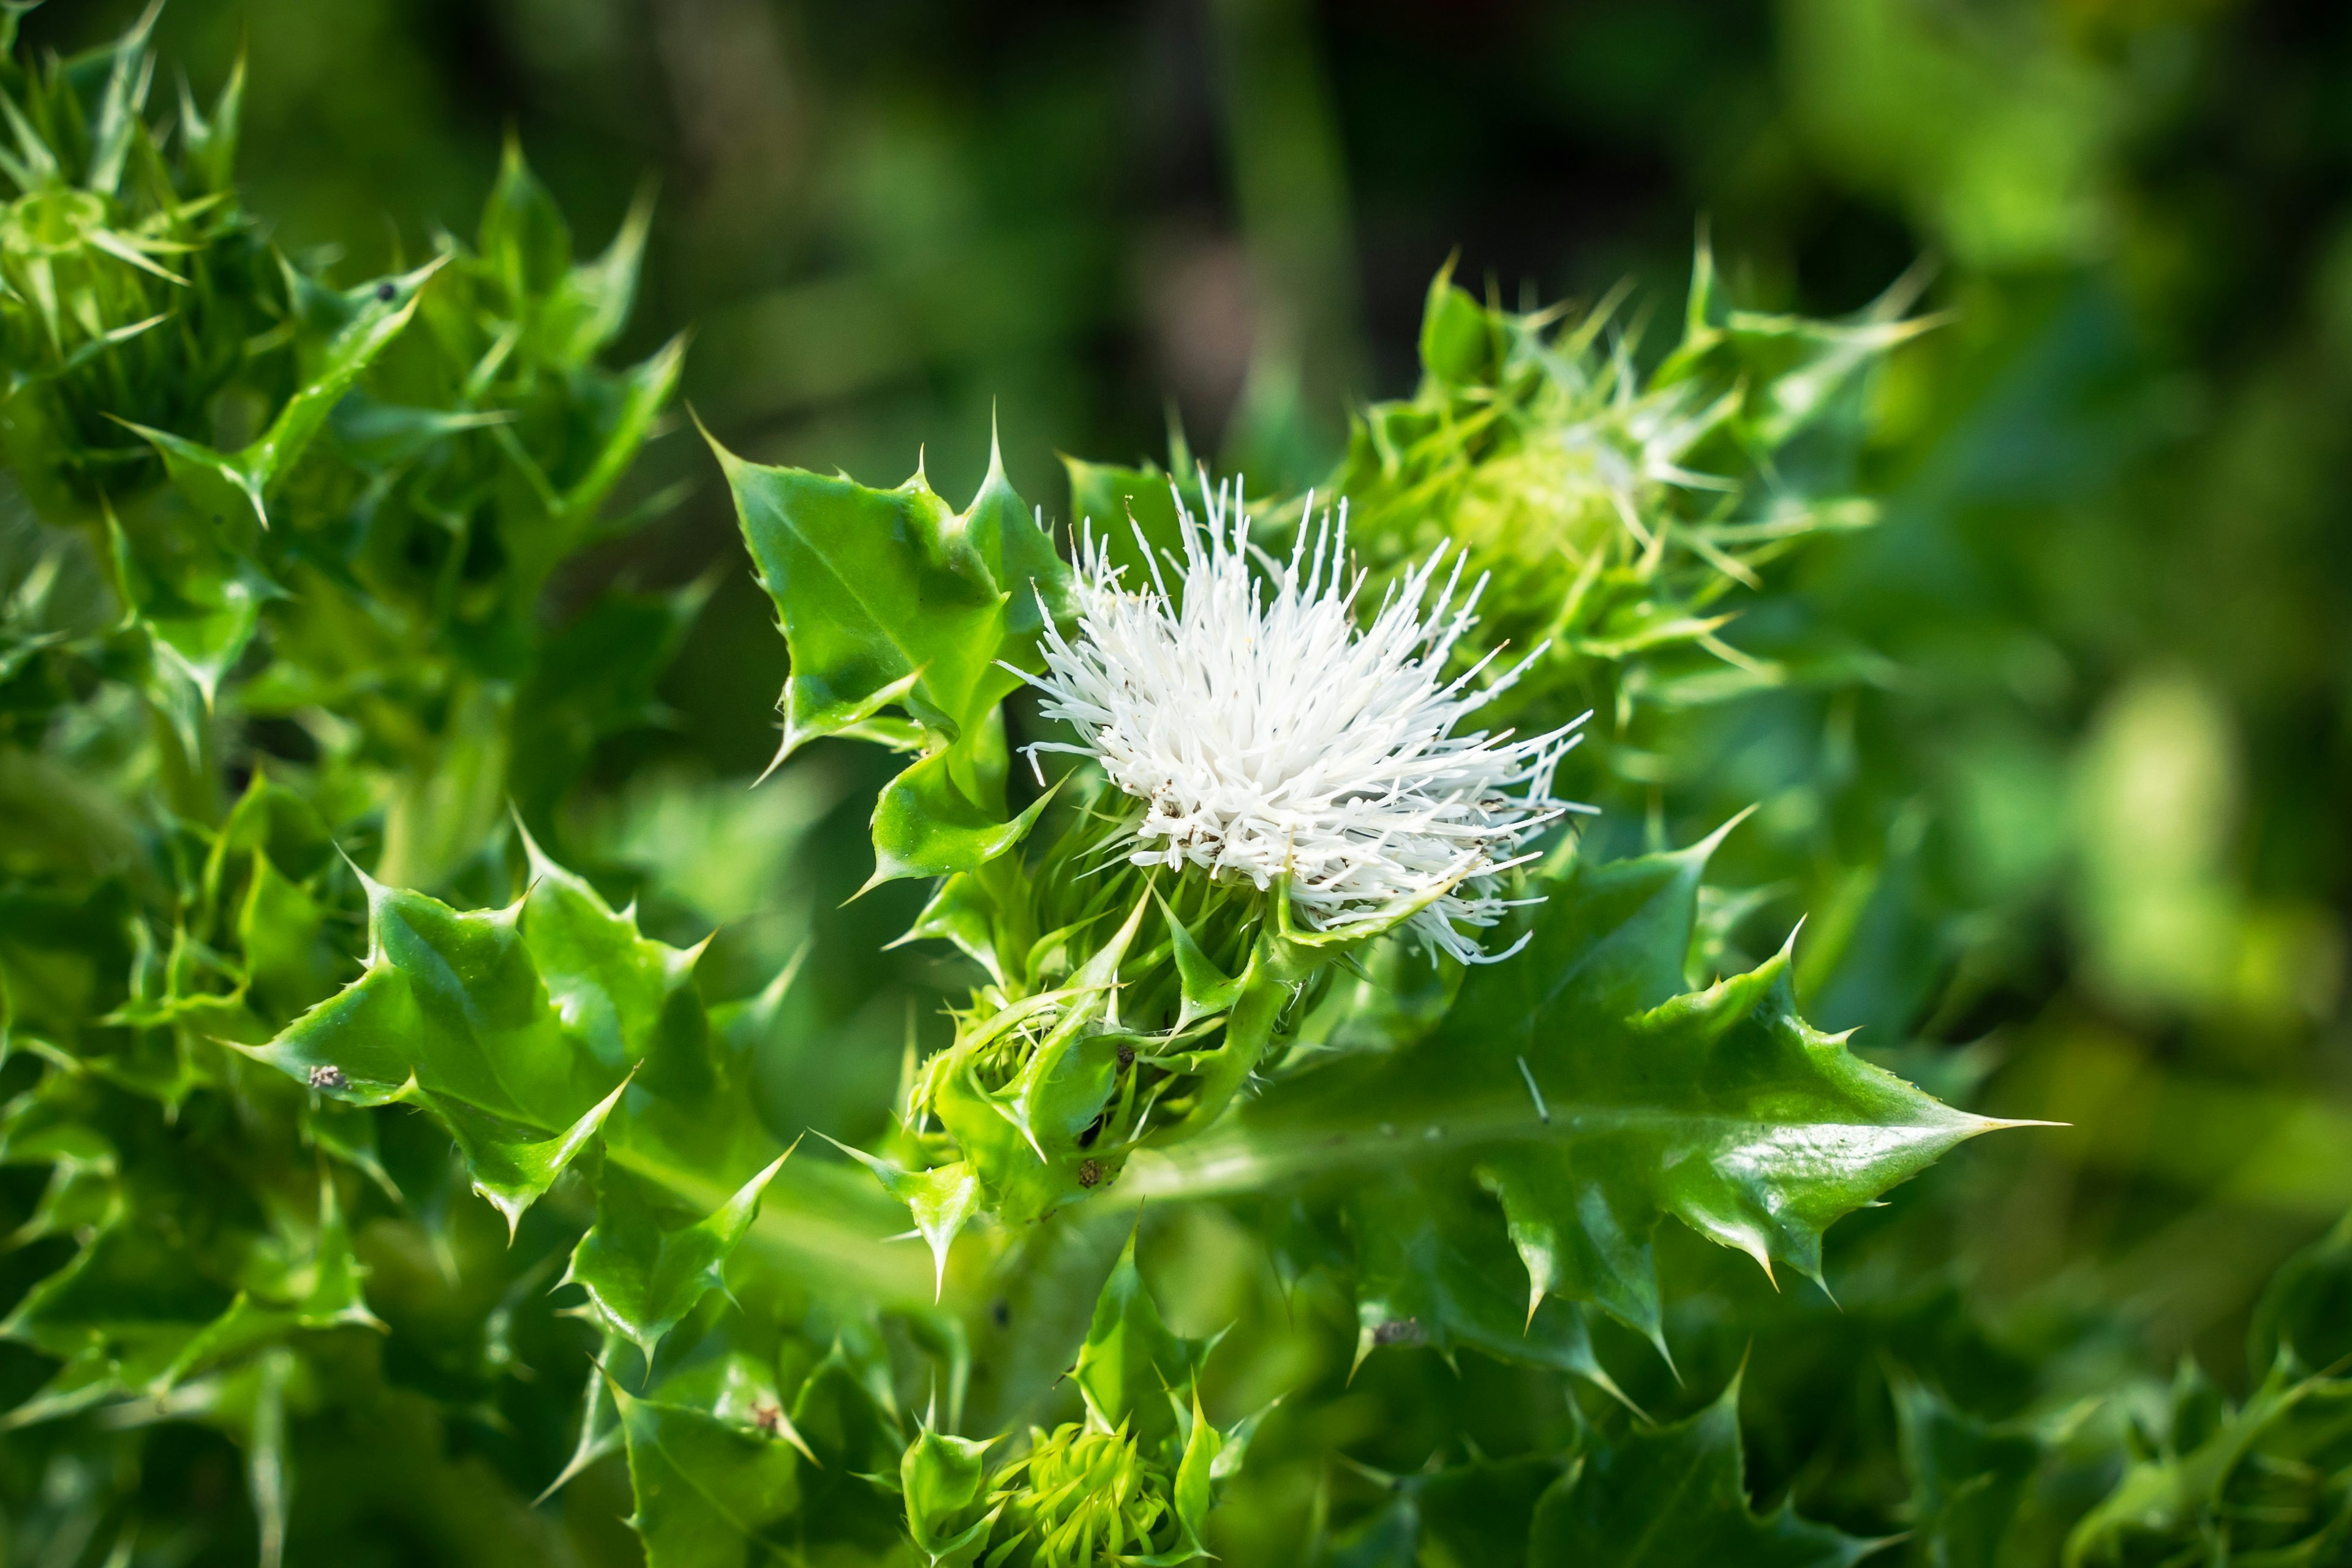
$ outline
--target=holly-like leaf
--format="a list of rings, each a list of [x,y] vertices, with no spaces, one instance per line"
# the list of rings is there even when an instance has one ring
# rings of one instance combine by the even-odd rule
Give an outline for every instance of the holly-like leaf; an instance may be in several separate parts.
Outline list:
[[[926,1429],[908,1447],[901,1461],[900,1480],[909,1532],[929,1568],[970,1568],[988,1544],[991,1531],[1003,1507],[981,1513],[985,1480],[985,1455],[992,1444]]]
[[[666,1195],[660,1190],[616,1167],[604,1171],[596,1223],[576,1247],[564,1282],[583,1285],[604,1318],[639,1345],[648,1356],[710,1289],[723,1288],[723,1267],[756,1217],[761,1196],[791,1153],[789,1149],[743,1185],[715,1212],[683,1225],[666,1225]]]
[[[1360,1248],[1376,1293],[1402,1291],[1439,1312],[1419,1331],[1501,1349],[1467,1286],[1472,1252],[1456,1240],[1475,1186],[1494,1195],[1521,1264],[1527,1322],[1548,1295],[1598,1306],[1664,1345],[1650,1237],[1657,1218],[1672,1215],[1714,1240],[1818,1279],[1823,1229],[1967,1138],[2004,1124],[1952,1110],[1857,1057],[1796,1015],[1786,951],[1748,973],[1684,994],[1681,975],[1709,842],[1687,851],[1600,866],[1578,865],[1549,885],[1526,952],[1471,973],[1444,1021],[1405,1049],[1345,1060],[1266,1092],[1207,1133],[1135,1170],[1139,1194],[1267,1189],[1411,1179],[1426,1197],[1411,1204],[1359,1203]],[[1370,1331],[1423,1315],[1373,1301],[1364,1319]],[[1507,1286],[1486,1268],[1486,1296]]]
[[[1428,1344],[1451,1359],[1456,1346],[1570,1372],[1620,1397],[1616,1385],[1596,1358],[1581,1306],[1540,1297],[1530,1302],[1515,1289],[1508,1245],[1488,1216],[1474,1212],[1475,1193],[1443,1174],[1405,1169],[1368,1180],[1348,1206],[1358,1245],[1356,1365],[1381,1345]]]
[[[827,1136],[826,1140],[871,1171],[892,1198],[905,1204],[933,1256],[935,1266],[935,1296],[943,1291],[945,1271],[953,1239],[977,1212],[980,1200],[979,1177],[964,1161],[911,1172]]]
[[[551,859],[526,830],[522,835],[530,880],[520,921],[523,940],[565,1031],[582,1041],[599,1062],[615,1070],[653,1057],[694,1050],[708,1027],[690,977],[699,950],[680,950],[643,937],[632,920],[617,915],[587,881]],[[665,1039],[666,1032],[685,1037],[675,1041]]]
[[[1003,800],[1004,746],[1001,716],[992,710],[960,740],[924,755],[886,784],[877,802],[872,826],[877,868],[867,886],[906,878],[954,875],[992,860],[1024,839],[1051,800],[1050,793],[1042,795],[1016,817],[1006,818]]]
[[[994,460],[971,506],[956,514],[919,472],[895,490],[873,490],[847,479],[747,462],[716,445],[762,584],[776,604],[793,662],[781,704],[784,727],[777,763],[814,738],[854,733],[927,753],[886,792],[877,809],[877,879],[967,870],[1016,843],[1034,814],[1007,823],[1003,798],[1004,759],[997,707],[1019,681],[1003,665],[1035,668],[1037,634],[1064,602],[1069,573]]]
[[[793,1539],[786,1526],[799,1507],[802,1458],[789,1442],[691,1408],[636,1397],[615,1385],[612,1390],[625,1442],[635,1503],[629,1521],[643,1542],[649,1568],[745,1568],[785,1559]]]
[[[371,932],[367,967],[360,979],[252,1054],[306,1083],[323,1096],[358,1105],[413,1100],[446,1121],[467,1155],[476,1185],[514,1222],[577,1154],[613,1107],[626,1068],[616,1070],[568,1038],[519,928],[523,905],[463,914],[427,897],[367,881]]]
[[[1614,1445],[1598,1446],[1546,1492],[1536,1509],[1527,1560],[1532,1568],[1679,1568],[1696,1563],[1738,1563],[1749,1568],[1846,1568],[1884,1545],[1801,1519],[1788,1502],[1762,1518],[1752,1510],[1745,1488],[1738,1415],[1738,1382],[1736,1378],[1718,1399],[1685,1422],[1653,1430],[1635,1430]]]

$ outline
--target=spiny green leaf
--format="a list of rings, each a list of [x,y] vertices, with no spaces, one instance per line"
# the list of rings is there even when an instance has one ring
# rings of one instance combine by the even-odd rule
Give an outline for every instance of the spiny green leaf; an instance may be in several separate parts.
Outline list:
[[[1788,1503],[1763,1518],[1752,1512],[1746,1491],[1738,1415],[1738,1382],[1736,1378],[1719,1399],[1685,1422],[1651,1431],[1635,1430],[1616,1444],[1596,1447],[1545,1493],[1535,1512],[1528,1559],[1530,1568],[1679,1568],[1696,1563],[1738,1563],[1757,1568],[1846,1568],[1887,1543],[1853,1537],[1798,1517]]]
[[[992,1444],[925,1429],[907,1449],[901,1462],[900,1479],[910,1535],[932,1568],[968,1568],[983,1552],[1003,1505],[969,1523],[964,1522],[980,1503],[985,1483],[983,1457]]]
[[[1142,1443],[1154,1447],[1175,1430],[1170,1400],[1190,1401],[1202,1365],[1216,1342],[1182,1339],[1167,1329],[1136,1265],[1136,1237],[1132,1231],[1097,1301],[1092,1322],[1072,1374],[1089,1408],[1105,1426],[1116,1429],[1129,1425]]]
[[[2031,1431],[1987,1423],[1969,1415],[1916,1380],[1898,1373],[1891,1380],[1905,1463],[1913,1485],[1912,1503],[1918,1515],[1918,1540],[1930,1568],[1995,1568],[2011,1560],[2006,1537],[2028,1485],[2043,1456],[2044,1445]]]
[[[499,1211],[512,1235],[525,1211],[544,1194],[595,1137],[630,1085],[626,1079],[555,1137],[520,1142],[499,1119],[481,1116],[462,1100],[446,1100],[438,1108],[448,1121],[465,1156],[475,1191]]]
[[[510,131],[505,140],[499,177],[486,204],[478,230],[477,247],[487,264],[518,303],[550,292],[562,281],[572,264],[570,229],[551,194],[530,169],[518,137]]]
[[[240,51],[208,117],[198,110],[184,81],[181,102],[181,135],[185,157],[201,190],[227,191],[232,184],[239,136],[247,60]]]
[[[1438,1173],[1405,1169],[1370,1178],[1348,1204],[1358,1242],[1356,1365],[1379,1346],[1428,1344],[1449,1358],[1459,1345],[1571,1373],[1622,1398],[1593,1351],[1581,1307],[1556,1300],[1528,1301],[1511,1289],[1508,1252],[1488,1216],[1474,1212],[1466,1186]]]
[[[665,1054],[666,1030],[688,1037],[669,1048],[670,1055],[698,1048],[706,1024],[690,976],[700,949],[680,950],[642,937],[632,920],[616,914],[585,880],[550,859],[527,830],[521,832],[530,878],[520,921],[523,939],[565,1030],[583,1041],[600,1063],[615,1069]]]
[[[583,1285],[605,1319],[637,1343],[650,1358],[658,1342],[689,1313],[708,1290],[724,1288],[723,1267],[753,1222],[761,1195],[792,1152],[788,1149],[708,1216],[677,1227],[665,1224],[664,1193],[614,1167],[604,1171],[595,1225],[576,1247],[564,1282]]]
[[[587,363],[618,336],[632,311],[653,211],[649,186],[633,203],[617,233],[599,258],[570,267],[562,284],[541,305],[540,331],[545,353],[556,364],[572,366]]]
[[[443,1117],[465,1151],[475,1184],[513,1223],[578,1153],[617,1102],[625,1075],[567,1038],[519,926],[524,906],[464,915],[422,895],[369,882],[370,952],[362,977],[253,1054],[331,1099],[363,1106],[413,1099]]]
[[[944,1273],[953,1239],[979,1209],[981,1184],[969,1164],[961,1161],[922,1171],[909,1171],[820,1133],[874,1173],[893,1198],[906,1204],[935,1260],[935,1294],[943,1291]]]
[[[895,490],[871,490],[849,480],[748,463],[715,445],[735,498],[745,538],[779,615],[793,663],[781,703],[785,726],[777,763],[810,740],[838,733],[873,734],[883,709],[898,707],[919,727],[927,755],[887,790],[876,812],[877,879],[965,871],[1011,847],[1034,819],[1034,810],[1007,824],[1003,798],[1004,757],[997,705],[1019,682],[1003,665],[1034,668],[1036,638],[1047,614],[1060,614],[1069,574],[995,461],[966,511],[955,514],[919,473]]]
[[[1004,748],[1001,715],[991,711],[956,741],[919,759],[887,784],[878,797],[872,820],[877,867],[867,887],[899,879],[951,875],[975,868],[1008,851],[1026,837],[1053,797],[1050,790],[1009,821],[1003,810]]]
[[[1662,1336],[1648,1236],[1656,1217],[1672,1214],[1715,1240],[1818,1279],[1822,1229],[1967,1138],[2002,1124],[1948,1109],[1808,1026],[1795,1013],[1786,952],[1701,993],[1678,994],[1708,843],[1678,854],[1572,869],[1548,887],[1528,948],[1514,960],[1474,971],[1447,1017],[1418,1043],[1392,1053],[1340,1062],[1245,1104],[1234,1118],[1136,1173],[1139,1194],[1294,1187],[1318,1177],[1360,1181],[1370,1170],[1415,1171],[1444,1213],[1475,1181],[1498,1197],[1535,1305],[1548,1293],[1599,1305],[1655,1340]]]
[[[265,498],[276,480],[294,465],[330,414],[370,364],[413,320],[423,286],[448,259],[446,255],[405,274],[383,278],[338,294],[289,269],[289,289],[297,298],[298,309],[316,322],[324,336],[304,367],[308,377],[252,443],[235,453],[223,453],[184,437],[126,420],[120,421],[157,448],[173,484],[199,517],[236,531],[268,527]]]
[[[693,1409],[639,1398],[616,1386],[612,1390],[625,1439],[635,1508],[628,1521],[644,1542],[648,1568],[751,1568],[780,1559],[791,1543],[788,1524],[799,1507],[802,1458],[788,1442]]]

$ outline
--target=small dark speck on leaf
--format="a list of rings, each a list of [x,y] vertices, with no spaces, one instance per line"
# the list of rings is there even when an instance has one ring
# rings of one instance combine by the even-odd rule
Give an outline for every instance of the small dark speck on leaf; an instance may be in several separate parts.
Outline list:
[[[993,1302],[990,1310],[992,1321],[1000,1331],[1009,1327],[1012,1315],[1008,1301],[1001,1298]]]
[[[1376,1326],[1373,1331],[1373,1341],[1376,1345],[1387,1345],[1402,1343],[1415,1344],[1423,1342],[1425,1337],[1422,1325],[1412,1317],[1383,1322]]]
[[[1117,1047],[1117,1058],[1119,1068],[1123,1070],[1132,1067],[1137,1054],[1132,1045],[1123,1043]]]
[[[1091,1188],[1098,1184],[1102,1178],[1103,1173],[1100,1163],[1094,1159],[1088,1158],[1080,1162],[1076,1170],[1076,1180],[1083,1188]]]
[[[779,1405],[762,1400],[754,1404],[751,1411],[751,1422],[758,1430],[770,1436],[781,1436],[783,1425],[783,1414]]]
[[[395,285],[388,281],[379,284],[375,290],[376,299],[388,303],[397,298],[398,291]]]
[[[332,1063],[311,1067],[308,1074],[309,1086],[315,1089],[341,1089],[348,1087],[348,1080],[342,1070]]]

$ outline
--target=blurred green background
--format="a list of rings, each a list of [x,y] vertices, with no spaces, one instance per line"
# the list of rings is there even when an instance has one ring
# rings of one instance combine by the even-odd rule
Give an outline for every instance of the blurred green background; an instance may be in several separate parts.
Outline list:
[[[249,197],[291,248],[379,234],[362,268],[429,242],[420,215],[469,226],[510,129],[593,247],[649,180],[660,196],[637,350],[693,326],[686,395],[714,433],[746,455],[894,482],[922,459],[951,499],[977,484],[994,417],[1015,486],[1055,517],[1066,509],[1056,451],[1123,461],[1165,451],[1169,426],[1271,482],[1311,479],[1336,450],[1349,401],[1408,391],[1423,290],[1449,254],[1507,301],[1593,295],[1624,277],[1670,318],[1702,217],[1742,305],[1832,314],[1855,309],[1923,258],[1945,325],[1900,354],[1885,379],[1866,474],[1888,509],[1880,528],[1817,551],[1732,633],[1763,648],[1843,637],[1880,672],[1687,719],[1677,773],[1602,833],[1681,839],[1759,801],[1724,870],[1769,894],[1743,931],[1758,946],[1806,913],[1810,1010],[1868,1045],[1948,1047],[1919,1060],[1991,1110],[2074,1125],[1976,1145],[1938,1173],[1964,1273],[1994,1299],[2091,1299],[2125,1310],[2157,1358],[2191,1347],[2231,1376],[2250,1299],[2279,1259],[2352,1205],[2352,1063],[2340,984],[2352,871],[2352,11],[2176,0],[1790,0],[1785,4],[1187,0],[1093,5],[919,0],[172,0],[158,41],[205,87],[250,53]],[[811,1059],[778,1068],[793,1117],[854,1137],[886,1102],[904,1029],[929,1027],[929,960],[870,956],[907,914],[884,896],[836,910],[867,869],[862,821],[882,760],[824,750],[754,795],[784,661],[715,474],[689,429],[656,445],[645,483],[696,482],[686,508],[588,569],[671,584],[716,568],[719,586],[665,687],[670,729],[614,744],[576,828],[685,937],[724,920],[747,978],[817,931]],[[26,22],[32,42],[79,47],[130,20],[132,0],[51,0]]]

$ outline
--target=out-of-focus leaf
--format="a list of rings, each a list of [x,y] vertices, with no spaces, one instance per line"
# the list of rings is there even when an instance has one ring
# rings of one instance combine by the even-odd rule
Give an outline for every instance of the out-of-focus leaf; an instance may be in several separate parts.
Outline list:
[[[505,142],[499,177],[485,205],[478,231],[477,247],[485,262],[518,304],[557,288],[572,264],[571,230],[549,192],[529,169],[517,137],[509,133]]]
[[[2067,1568],[2112,1568],[2148,1562],[2184,1561],[2320,1563],[2337,1559],[2352,1541],[2352,1500],[2341,1479],[2352,1467],[2352,1381],[2296,1377],[2284,1363],[2275,1367],[2241,1409],[2224,1413],[2208,1433],[2190,1426],[2160,1451],[2130,1467],[2112,1492],[2079,1521],[2065,1543]]]
[[[1187,1400],[1214,1341],[1190,1341],[1169,1331],[1137,1268],[1132,1232],[1096,1303],[1093,1320],[1072,1375],[1091,1411],[1107,1428],[1131,1429],[1146,1444],[1159,1443],[1176,1428],[1170,1399]]]
[[[1883,1546],[1802,1519],[1787,1504],[1761,1518],[1753,1511],[1747,1494],[1738,1415],[1738,1383],[1736,1379],[1717,1402],[1685,1422],[1650,1431],[1636,1430],[1613,1445],[1597,1446],[1545,1492],[1536,1510],[1527,1561],[1532,1568],[1656,1568],[1713,1563],[1751,1564],[1758,1568],[1846,1568]]]
[[[1930,1568],[1996,1568],[2013,1558],[2006,1551],[2007,1535],[2032,1475],[2043,1458],[2043,1444],[2029,1432],[1993,1426],[1968,1415],[1933,1390],[1910,1378],[1898,1376],[1892,1383],[1905,1464],[1913,1486],[1912,1504],[1918,1516],[1916,1541]]]
[[[2332,1370],[2352,1364],[2352,1215],[2348,1215],[2323,1237],[2282,1265],[2257,1304],[2249,1331],[2248,1363],[2253,1368],[2271,1368],[2287,1352],[2306,1370]]]
[[[1499,1460],[1476,1460],[1428,1472],[1385,1478],[1395,1495],[1391,1501],[1352,1525],[1335,1542],[1328,1559],[1331,1568],[1402,1568],[1426,1561],[1469,1568],[1469,1564],[1527,1562],[1531,1528],[1538,1500],[1572,1460],[1572,1455],[1528,1455]]]
[[[289,269],[289,289],[297,299],[298,314],[322,335],[304,367],[308,377],[251,445],[227,454],[169,432],[123,421],[158,450],[173,484],[199,518],[236,532],[269,526],[265,499],[276,480],[289,470],[336,405],[368,367],[413,320],[424,285],[446,262],[445,256],[411,271],[363,283],[347,291],[331,290]]]
[[[627,730],[661,721],[666,712],[656,696],[657,680],[677,652],[709,595],[708,579],[670,594],[606,594],[550,637],[515,704],[515,748],[509,773],[511,792],[524,821],[549,823],[564,794],[586,768],[597,742]]]
[[[1064,462],[1070,486],[1072,527],[1090,530],[1094,538],[1107,542],[1112,561],[1131,585],[1148,582],[1154,558],[1162,554],[1181,560],[1183,543],[1171,484],[1181,485],[1189,481],[1187,474],[1166,474],[1151,464],[1131,469],[1066,457]]]

